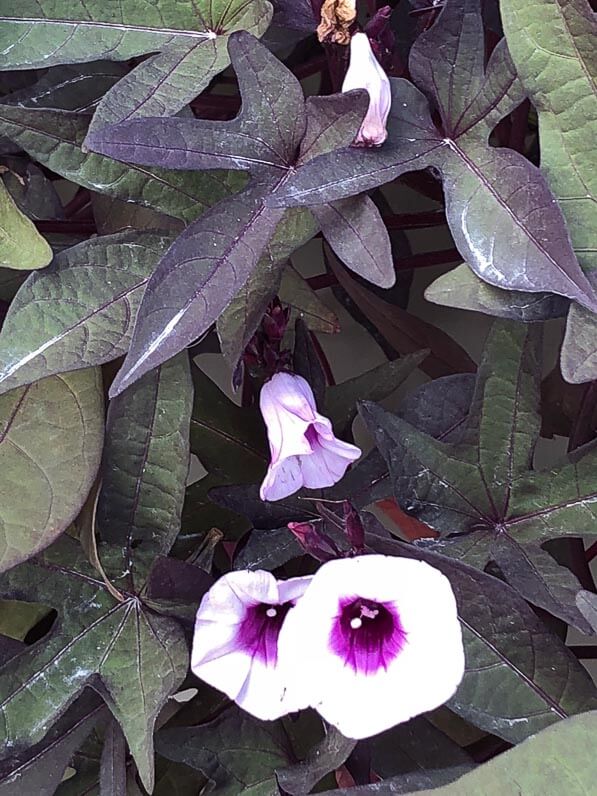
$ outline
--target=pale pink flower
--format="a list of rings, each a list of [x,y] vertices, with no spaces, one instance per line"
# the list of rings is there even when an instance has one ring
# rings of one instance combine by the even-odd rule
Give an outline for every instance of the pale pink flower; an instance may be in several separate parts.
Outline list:
[[[226,574],[217,581],[202,599],[196,618],[190,667],[196,676],[223,692],[245,710],[260,719],[271,720],[306,706],[288,694],[288,678],[278,656],[278,638],[281,626],[308,585],[311,578],[307,577],[278,581],[270,572],[243,570]]]
[[[313,707],[345,736],[357,739],[368,737],[441,705],[453,695],[464,674],[464,652],[455,599],[448,579],[436,569],[421,561],[380,555],[366,555],[331,561],[322,565],[294,609],[286,618],[278,639],[280,660],[291,685],[290,699]]]
[[[320,488],[332,486],[342,478],[349,464],[359,458],[361,452],[359,448],[336,438],[329,419],[318,413],[313,393],[307,381],[300,376],[288,373],[277,373],[262,388],[260,396],[260,408],[266,425],[271,455],[271,462],[260,489],[261,500],[274,501],[287,497],[303,487]]]
[[[355,33],[350,40],[350,63],[342,87],[342,92],[358,89],[367,89],[369,96],[369,106],[365,117],[355,139],[354,144],[360,146],[374,147],[383,144],[387,137],[386,123],[391,107],[391,86],[387,75],[375,56],[373,52],[368,38],[365,33]]]

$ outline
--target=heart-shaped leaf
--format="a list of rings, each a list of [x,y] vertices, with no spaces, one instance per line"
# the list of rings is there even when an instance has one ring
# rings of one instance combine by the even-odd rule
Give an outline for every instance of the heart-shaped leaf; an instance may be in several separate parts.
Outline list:
[[[0,571],[4,571],[29,558],[52,543],[73,521],[81,509],[98,471],[103,441],[103,394],[100,370],[86,369],[74,373],[51,377],[11,391],[0,397],[0,468],[2,475],[0,490],[0,510],[3,532],[0,544]]]
[[[52,259],[52,250],[48,243],[39,233],[32,222],[17,206],[1,178],[0,181],[0,266],[21,270],[29,270],[42,268],[50,263]]]

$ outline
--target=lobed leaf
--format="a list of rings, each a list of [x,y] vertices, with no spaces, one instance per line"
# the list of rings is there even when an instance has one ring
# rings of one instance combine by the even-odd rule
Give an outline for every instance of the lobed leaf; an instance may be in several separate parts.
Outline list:
[[[568,464],[549,473],[531,471],[534,447],[540,432],[539,399],[539,334],[531,327],[496,321],[486,343],[467,420],[459,427],[457,437],[449,442],[437,440],[398,417],[372,404],[363,404],[362,413],[389,468],[394,496],[403,509],[442,533],[442,540],[430,543],[435,549],[482,569],[491,561],[497,561],[505,576],[521,595],[586,632],[589,627],[575,605],[575,594],[581,586],[569,570],[558,566],[540,547],[545,541],[563,536],[579,536],[594,533],[597,504],[594,475],[596,445],[579,450]]]
[[[82,551],[74,539],[66,536],[42,555],[4,574],[0,582],[0,596],[10,599],[35,599],[58,608],[60,617],[42,643],[29,648],[9,662],[0,673],[0,737],[4,745],[31,745],[39,742],[76,696],[89,684],[100,694],[121,726],[145,787],[151,791],[153,783],[153,729],[158,714],[169,696],[180,684],[186,675],[188,664],[188,651],[183,632],[177,623],[148,611],[136,595],[126,592],[118,603],[83,558]]]
[[[514,743],[518,743],[551,724],[575,714],[594,709],[597,704],[597,690],[585,671],[572,654],[535,614],[515,590],[500,580],[458,561],[393,540],[370,535],[366,543],[377,552],[421,559],[442,571],[449,579],[455,594],[462,627],[466,661],[464,677],[455,695],[446,705],[474,725]]]

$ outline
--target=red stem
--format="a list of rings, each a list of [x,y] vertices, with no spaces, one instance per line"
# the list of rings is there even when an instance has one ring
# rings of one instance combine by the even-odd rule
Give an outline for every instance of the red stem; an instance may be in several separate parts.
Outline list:
[[[585,552],[585,556],[586,560],[590,563],[597,555],[597,542],[595,542],[589,546]]]
[[[67,219],[72,217],[76,214],[88,204],[90,203],[90,193],[87,189],[81,188],[77,192],[73,198],[67,204],[64,208],[64,214]]]
[[[397,214],[383,216],[383,221],[388,229],[407,229],[424,228],[444,225],[447,223],[444,211],[427,211],[429,212]]]
[[[35,225],[40,232],[45,233],[72,234],[93,234],[97,232],[95,222],[91,221],[50,220],[39,220],[34,221]]]
[[[592,660],[597,659],[597,645],[594,646],[590,645],[575,645],[569,647],[570,651],[578,658],[582,660]]]

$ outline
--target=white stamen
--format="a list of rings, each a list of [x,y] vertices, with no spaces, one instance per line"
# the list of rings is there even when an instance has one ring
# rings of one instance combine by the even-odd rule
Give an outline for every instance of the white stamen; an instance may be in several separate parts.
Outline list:
[[[379,613],[379,609],[370,609],[366,606],[361,606],[360,613],[361,611],[361,617],[364,617],[368,619],[372,619],[376,618]]]
[[[350,620],[350,624],[351,628],[356,629],[360,628],[362,625],[362,621],[359,617],[355,617]]]
[[[277,609],[273,607],[271,607],[266,610],[266,616],[270,618],[274,618],[277,614]]]

